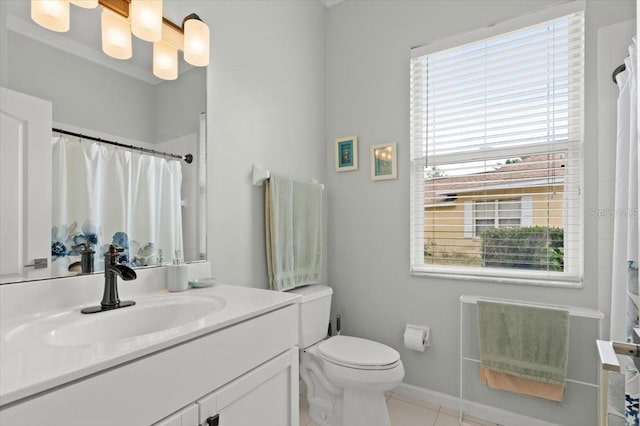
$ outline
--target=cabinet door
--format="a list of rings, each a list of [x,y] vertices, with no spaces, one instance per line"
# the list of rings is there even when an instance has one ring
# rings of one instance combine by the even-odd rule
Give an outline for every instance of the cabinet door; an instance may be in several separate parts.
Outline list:
[[[175,413],[152,425],[153,426],[198,426],[198,406],[194,403]]]
[[[260,366],[220,389],[197,401],[200,408],[200,425],[206,425],[213,422],[213,418],[217,415],[219,426],[275,425],[280,426],[298,426],[299,422],[298,369],[298,350],[294,348]]]

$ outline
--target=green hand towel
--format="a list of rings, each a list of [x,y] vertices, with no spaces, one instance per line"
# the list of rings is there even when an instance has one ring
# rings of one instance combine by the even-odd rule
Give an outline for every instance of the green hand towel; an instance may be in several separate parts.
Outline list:
[[[322,185],[292,178],[272,175],[265,185],[266,252],[270,289],[283,291],[302,285],[319,283],[322,258]]]
[[[483,367],[496,371],[558,385],[564,385],[566,380],[567,361],[568,357],[569,314],[566,310],[535,307],[483,301],[477,301],[478,317],[478,330],[480,349],[480,360]]]

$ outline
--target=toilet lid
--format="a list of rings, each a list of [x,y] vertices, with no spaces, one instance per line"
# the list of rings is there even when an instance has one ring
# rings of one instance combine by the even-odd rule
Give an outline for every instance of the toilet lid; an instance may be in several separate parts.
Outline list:
[[[383,344],[370,340],[354,337],[338,335],[330,338],[321,343],[318,347],[318,351],[320,355],[329,361],[337,364],[355,368],[359,368],[364,369],[368,368],[373,369],[383,367],[390,368],[397,364],[400,358],[399,353],[392,348]]]

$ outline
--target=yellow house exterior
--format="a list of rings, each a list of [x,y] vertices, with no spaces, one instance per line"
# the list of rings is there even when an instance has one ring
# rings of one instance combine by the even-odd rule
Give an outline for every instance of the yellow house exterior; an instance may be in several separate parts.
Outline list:
[[[425,181],[424,233],[425,249],[425,264],[451,265],[452,264],[482,266],[480,232],[484,229],[495,227],[520,226],[563,227],[564,185],[562,177],[562,165],[553,160],[547,164],[554,168],[554,178],[549,178],[549,167],[545,170],[541,169],[539,159],[532,157],[520,163],[505,165],[498,170],[490,172],[464,176],[431,178]]]

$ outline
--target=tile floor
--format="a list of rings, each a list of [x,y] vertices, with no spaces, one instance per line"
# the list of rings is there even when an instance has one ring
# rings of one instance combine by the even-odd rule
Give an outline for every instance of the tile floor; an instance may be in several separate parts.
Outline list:
[[[387,404],[391,420],[392,426],[458,426],[458,412],[410,398],[396,393],[389,393],[387,396]],[[300,395],[300,426],[316,426],[309,416],[308,403],[304,395]],[[494,423],[487,422],[479,419],[469,419],[465,417],[465,424],[472,426],[499,426]]]

